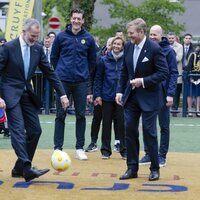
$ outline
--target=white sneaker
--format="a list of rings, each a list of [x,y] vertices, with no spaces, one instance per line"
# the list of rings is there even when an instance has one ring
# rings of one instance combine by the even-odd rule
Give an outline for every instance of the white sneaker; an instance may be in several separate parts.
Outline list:
[[[84,150],[82,149],[77,149],[76,152],[76,156],[75,154],[76,159],[81,160],[88,160],[88,159],[87,155],[86,155]]]

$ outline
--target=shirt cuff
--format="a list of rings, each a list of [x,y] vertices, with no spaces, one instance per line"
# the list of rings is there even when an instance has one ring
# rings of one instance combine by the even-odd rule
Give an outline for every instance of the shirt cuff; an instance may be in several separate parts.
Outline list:
[[[121,93],[116,93],[116,96],[121,96],[122,98],[123,94]]]
[[[144,81],[143,77],[142,79],[141,77],[142,87],[145,88]]]
[[[68,97],[66,96],[68,95],[64,95],[59,98],[61,99]]]

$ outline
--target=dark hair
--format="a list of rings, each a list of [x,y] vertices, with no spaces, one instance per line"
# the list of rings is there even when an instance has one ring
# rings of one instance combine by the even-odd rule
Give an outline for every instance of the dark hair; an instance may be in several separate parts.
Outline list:
[[[51,31],[46,35],[49,36],[52,34],[55,36],[56,36],[56,33],[52,31]]]
[[[85,15],[84,11],[78,8],[73,8],[75,9],[71,10],[70,15],[71,18],[73,14],[76,13],[82,14],[82,15],[84,19]]]
[[[190,36],[192,39],[192,35],[190,33],[186,33],[185,35],[184,33],[184,39],[186,36]]]
[[[170,32],[166,35],[170,36],[173,35],[171,36],[176,36],[176,33],[174,32]]]
[[[5,43],[8,41],[4,38],[0,38],[0,42],[3,43],[1,42]]]

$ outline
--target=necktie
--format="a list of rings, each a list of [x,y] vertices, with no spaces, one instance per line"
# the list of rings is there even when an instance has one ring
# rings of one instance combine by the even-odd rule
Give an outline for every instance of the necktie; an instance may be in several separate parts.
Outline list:
[[[23,56],[24,68],[25,75],[25,79],[27,79],[28,75],[30,60],[29,46],[27,44],[24,48]]]
[[[134,70],[135,70],[137,62],[139,56],[139,52],[140,48],[136,45],[135,44],[133,58]]]
[[[186,67],[187,63],[187,56],[188,50],[188,46],[185,47],[184,58],[184,64]]]
[[[46,48],[46,55],[48,59],[48,48]]]

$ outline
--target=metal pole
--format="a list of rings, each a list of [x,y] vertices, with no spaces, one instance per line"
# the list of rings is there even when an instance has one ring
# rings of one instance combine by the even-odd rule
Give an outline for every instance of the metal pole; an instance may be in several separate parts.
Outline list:
[[[34,7],[34,18],[38,20],[40,23],[41,27],[41,31],[40,35],[39,40],[42,41],[43,31],[42,16],[42,0],[35,0]]]

